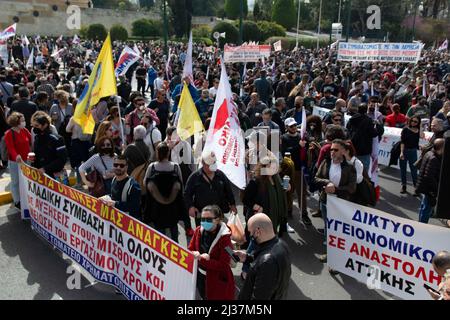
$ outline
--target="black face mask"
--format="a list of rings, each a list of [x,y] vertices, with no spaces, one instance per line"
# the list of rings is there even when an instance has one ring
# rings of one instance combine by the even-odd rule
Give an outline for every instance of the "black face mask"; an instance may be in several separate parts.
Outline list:
[[[34,128],[34,131],[36,135],[41,135],[45,133],[46,131],[46,129]]]

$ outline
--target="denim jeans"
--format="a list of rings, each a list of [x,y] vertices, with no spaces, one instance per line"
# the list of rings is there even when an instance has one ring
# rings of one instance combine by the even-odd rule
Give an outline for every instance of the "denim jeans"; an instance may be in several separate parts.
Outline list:
[[[14,203],[16,203],[20,202],[20,198],[19,179],[19,169],[20,171],[19,165],[17,162],[11,161],[9,159],[8,164],[9,170],[11,178],[11,182],[10,186],[13,199]]]
[[[422,194],[422,198],[420,207],[419,216],[419,222],[426,223],[428,223],[430,217],[432,212],[432,206],[430,205],[429,196]]]
[[[320,208],[322,217],[324,221],[324,231],[325,241],[327,238],[327,206],[326,202],[320,201]]]
[[[371,155],[365,155],[361,156],[357,156],[357,160],[358,159],[362,162],[364,169],[366,169],[367,172],[371,172],[370,171]]]
[[[404,149],[404,160],[400,159],[401,179],[402,186],[406,186],[407,182],[407,163],[409,163],[413,184],[416,185],[417,177],[417,169],[414,165],[414,164],[417,160],[417,149]]]

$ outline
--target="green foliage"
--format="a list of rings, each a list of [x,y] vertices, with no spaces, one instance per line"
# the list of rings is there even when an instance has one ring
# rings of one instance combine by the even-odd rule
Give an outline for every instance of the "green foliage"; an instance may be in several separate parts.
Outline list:
[[[188,9],[189,5],[193,3],[189,0],[169,0],[168,3],[170,7],[171,14],[169,23],[173,26],[176,37],[181,38],[188,35],[190,26],[190,17],[188,14],[189,10]]]
[[[139,0],[140,7],[143,8],[147,8],[147,9],[151,8],[155,5],[155,1],[153,0]]]
[[[216,40],[212,37],[213,32],[217,32],[221,33],[226,32],[226,38],[220,38],[219,42],[221,47],[223,47],[225,43],[233,44],[237,44],[239,36],[239,32],[237,28],[233,25],[227,22],[219,22],[213,29],[211,35],[211,39],[212,39]]]
[[[211,34],[212,30],[209,26],[200,26],[192,29],[192,33],[194,38],[209,38]]]
[[[116,24],[112,26],[110,30],[111,40],[114,41],[116,40],[125,41],[128,39],[128,32],[123,26],[119,24]]]
[[[243,1],[243,18],[247,18],[246,17],[248,13],[248,7],[247,0],[226,0],[225,3],[225,8],[226,16],[230,19],[234,20],[239,18],[240,16],[240,2]]]
[[[208,37],[194,37],[193,35],[193,42],[196,43],[202,43],[206,45],[207,46],[212,46],[214,44],[212,40]]]
[[[161,21],[156,21],[145,19],[141,19],[134,21],[132,25],[132,35],[136,37],[148,37],[161,36],[163,28],[162,23]]]
[[[243,21],[243,40],[244,42],[255,41],[261,41],[261,32],[258,26],[255,22],[251,21]],[[236,27],[239,31],[239,21],[236,21]]]
[[[193,11],[193,15],[196,16],[215,16],[220,7],[223,7],[222,2],[223,1],[217,0],[192,0]]]
[[[87,37],[88,26],[81,26],[80,32],[79,33],[80,37],[86,39]]]
[[[128,0],[92,0],[93,4],[95,8],[117,9],[124,10],[132,10],[136,9],[136,6]]]
[[[278,24],[273,22],[263,21],[259,21],[258,20],[257,25],[260,31],[260,41],[264,41],[271,37],[275,37],[276,36],[281,37],[285,37],[286,35],[286,29],[282,26]]]
[[[273,7],[272,14],[272,21],[276,22],[284,27],[288,30],[296,25],[296,12],[293,0],[275,0]]]
[[[86,34],[86,38],[90,39],[91,40],[102,40],[106,39],[107,35],[107,30],[104,25],[100,24],[91,24],[87,29]]]
[[[294,49],[296,44],[296,40],[295,38],[285,37],[271,37],[273,38],[269,38],[266,42],[268,44],[272,44],[277,41],[281,40],[283,50],[292,50]],[[307,49],[315,49],[317,45],[317,39],[315,38],[307,37],[309,38],[300,37],[299,40],[299,47],[303,46]],[[325,47],[329,45],[329,40],[327,39],[320,39],[319,43],[320,47]]]

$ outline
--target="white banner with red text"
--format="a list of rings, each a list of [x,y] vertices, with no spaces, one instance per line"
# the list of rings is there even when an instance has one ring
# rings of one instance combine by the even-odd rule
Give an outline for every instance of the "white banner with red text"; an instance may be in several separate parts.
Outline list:
[[[195,299],[197,263],[192,253],[158,232],[128,215],[108,206],[96,198],[59,183],[36,169],[22,164],[20,175],[22,217],[31,219],[32,228],[53,246],[72,259],[98,281],[115,286],[130,300],[174,300]]]
[[[244,63],[251,62],[257,62],[264,57],[266,59],[270,58],[271,49],[271,45],[243,44],[244,45],[234,47],[225,45],[224,50],[224,63],[236,63],[240,62]]]
[[[435,254],[442,250],[450,251],[450,229],[422,223],[388,214],[379,210],[358,205],[338,198],[334,196],[328,196],[327,203],[327,259],[329,267],[367,284],[370,289],[380,289],[406,300],[432,299],[423,285],[426,284],[433,288],[437,289],[442,279],[433,269],[431,262]]]

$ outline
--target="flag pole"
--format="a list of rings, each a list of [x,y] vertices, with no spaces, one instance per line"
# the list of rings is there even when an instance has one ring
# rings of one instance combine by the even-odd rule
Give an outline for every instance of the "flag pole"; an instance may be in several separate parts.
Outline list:
[[[118,109],[118,113],[120,121],[119,120],[120,126],[120,132],[122,141],[122,145],[125,147],[127,145],[126,140],[124,134],[123,124],[121,114],[121,109],[119,104]],[[123,152],[125,150],[122,150],[122,154]]]

